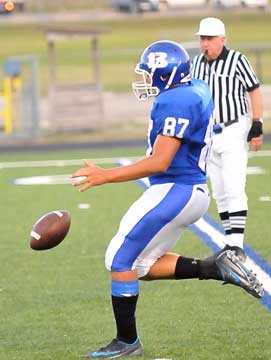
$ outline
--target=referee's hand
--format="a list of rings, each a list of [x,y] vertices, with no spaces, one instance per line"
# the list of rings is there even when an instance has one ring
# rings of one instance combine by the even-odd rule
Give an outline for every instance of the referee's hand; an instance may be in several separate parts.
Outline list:
[[[263,142],[263,135],[262,135],[258,137],[256,137],[251,139],[250,143],[253,151],[257,151],[260,150],[261,146]]]
[[[251,143],[251,146],[253,151],[257,151],[260,149],[263,142],[263,138],[262,123],[260,120],[253,120],[252,124],[247,137],[247,141]]]

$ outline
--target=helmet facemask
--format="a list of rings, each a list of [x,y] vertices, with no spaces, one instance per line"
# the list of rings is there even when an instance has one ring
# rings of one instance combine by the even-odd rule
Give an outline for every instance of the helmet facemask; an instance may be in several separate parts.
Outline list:
[[[132,83],[132,88],[134,93],[138,100],[142,101],[146,100],[150,97],[154,97],[158,95],[160,90],[156,87],[152,85],[153,81],[152,74],[149,73],[145,70],[140,68],[138,63],[135,69],[135,73],[139,75],[143,79]]]

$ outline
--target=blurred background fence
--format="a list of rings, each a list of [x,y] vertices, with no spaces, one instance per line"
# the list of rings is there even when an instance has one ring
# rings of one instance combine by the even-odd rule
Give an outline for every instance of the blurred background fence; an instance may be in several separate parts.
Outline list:
[[[38,57],[34,56],[29,56],[11,57],[7,58],[3,65],[3,86],[2,91],[0,94],[0,124],[2,132],[7,135],[14,135],[24,137],[33,137],[38,135],[40,131],[40,94],[39,77],[40,79]]]
[[[39,13],[50,11],[54,12],[66,10],[72,12],[90,10],[88,18],[84,17],[83,22],[80,17],[55,21],[50,26],[56,28],[77,29],[73,35],[59,40],[55,53],[50,55],[51,40],[47,38],[44,30],[48,24],[48,18],[35,14],[31,17],[18,17],[18,24],[12,14],[6,21],[0,22],[0,40],[3,45],[0,50],[1,75],[0,80],[0,137],[5,138],[26,138],[31,140],[56,134],[68,134],[110,133],[117,137],[123,132],[132,137],[145,135],[151,101],[138,103],[131,90],[131,84],[135,79],[134,68],[142,51],[149,43],[161,39],[168,39],[180,42],[184,45],[192,57],[199,51],[195,36],[200,18],[204,16],[218,16],[226,23],[228,47],[242,51],[250,60],[262,84],[264,104],[265,131],[271,133],[271,39],[270,26],[271,16],[269,11],[264,12],[256,10],[249,12],[224,11],[216,12],[203,8],[194,9],[193,13],[181,11],[172,13],[161,13],[137,15],[124,14],[120,15],[110,10],[109,1],[82,1],[57,0],[53,2],[44,0],[27,0],[27,10]],[[87,31],[94,35],[92,40],[87,37],[78,37],[78,32]],[[52,91],[53,82],[57,84],[53,90],[65,90],[60,93]],[[95,42],[95,50],[90,48],[91,41]],[[93,83],[93,77],[96,82],[94,87],[85,86]],[[54,63],[54,68],[50,67],[50,63]],[[52,81],[52,72],[56,78]],[[62,106],[55,106],[57,102]]]
[[[62,82],[62,91],[51,94],[48,82],[41,84],[40,62],[44,61],[35,56],[22,56],[8,58],[4,64],[18,62],[19,73],[9,73],[5,70],[3,83],[10,83],[10,89],[5,89],[2,93],[0,105],[2,109],[2,123],[2,131],[6,134],[22,137],[31,137],[39,135],[73,131],[82,132],[88,130],[101,130],[105,126],[120,128],[120,126],[145,127],[150,103],[137,102],[131,90],[131,83],[135,80],[133,70],[142,49],[123,49],[117,52],[113,51],[101,51],[100,57],[102,78],[98,90],[102,90],[101,95],[93,90],[88,91],[85,84],[90,82],[92,68],[91,58],[87,50],[62,54],[58,70],[60,77],[58,81]],[[237,48],[242,50],[250,59],[263,86],[265,120],[271,120],[271,67],[269,66],[271,57],[271,44],[245,44],[238,44]],[[72,63],[77,63],[77,59],[86,59],[82,76],[76,75],[71,71],[68,77],[65,70],[65,59]],[[198,52],[198,45],[193,43],[184,44],[192,57]],[[56,102],[63,105],[55,107]],[[5,101],[10,95],[10,101]]]

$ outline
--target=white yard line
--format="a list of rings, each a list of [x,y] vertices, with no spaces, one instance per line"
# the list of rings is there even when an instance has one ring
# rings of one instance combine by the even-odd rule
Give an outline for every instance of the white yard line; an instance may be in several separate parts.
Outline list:
[[[83,165],[83,159],[72,159],[70,160],[51,160],[29,161],[24,161],[4,162],[0,162],[0,169],[10,168],[37,167],[50,167],[48,166],[57,167],[72,166],[79,165]],[[112,164],[120,162],[122,159],[121,157],[109,157],[105,158],[100,158],[88,159],[96,164]],[[249,157],[271,157],[271,151],[267,150],[255,152],[249,152]],[[127,157],[123,160],[127,160],[136,161],[141,157]]]
[[[0,162],[0,169],[11,168],[18,168],[39,167],[62,167],[69,166],[82,165],[83,167],[84,164],[82,159],[72,159],[70,160],[48,160],[32,161],[4,162]],[[88,159],[92,162],[99,165],[100,164],[114,164],[120,161],[122,157],[109,157],[107,158],[100,158]],[[130,159],[131,161],[135,161],[139,159],[139,157],[130,157],[125,159]]]

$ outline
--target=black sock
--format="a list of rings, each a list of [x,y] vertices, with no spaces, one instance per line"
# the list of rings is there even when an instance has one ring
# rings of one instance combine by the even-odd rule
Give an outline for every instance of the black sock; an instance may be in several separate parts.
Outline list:
[[[134,296],[126,297],[117,297],[112,295],[112,304],[116,323],[117,329],[117,339],[127,343],[133,343],[137,339],[137,335],[135,315],[136,306],[138,295]]]
[[[187,279],[198,278],[200,274],[199,261],[200,260],[192,258],[188,258],[181,256],[180,256],[177,261],[175,271],[175,279]]]
[[[210,279],[221,280],[222,278],[220,272],[217,267],[214,260],[214,256],[211,256],[203,260],[196,259],[192,258],[188,258],[180,256],[177,261],[175,271],[175,279],[191,279],[195,278],[204,279]]]

